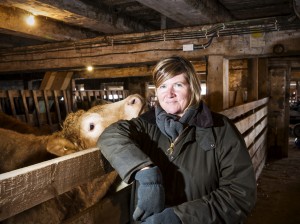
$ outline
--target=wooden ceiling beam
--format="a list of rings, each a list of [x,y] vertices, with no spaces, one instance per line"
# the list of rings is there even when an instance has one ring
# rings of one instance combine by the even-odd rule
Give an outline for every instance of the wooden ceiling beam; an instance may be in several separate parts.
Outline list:
[[[112,13],[105,10],[105,6],[101,7],[102,9],[100,10],[90,5],[86,4],[82,1],[48,0],[1,0],[1,4],[8,6],[15,6],[19,8],[27,11],[33,14],[42,16],[65,22],[66,23],[87,28],[88,29],[103,33],[117,34],[117,33],[146,31],[149,30],[145,25],[129,19],[130,18],[119,16],[113,15]]]
[[[4,30],[6,34],[11,34],[26,38],[30,38],[41,41],[61,41],[74,40],[85,39],[92,36],[95,36],[95,33],[84,31],[81,29],[75,28],[71,26],[61,24],[54,21],[50,19],[46,19],[41,17],[35,17],[36,24],[34,26],[30,26],[25,22],[26,17],[30,15],[28,12],[16,8],[14,9],[2,6],[0,6],[0,29]]]
[[[80,69],[84,69],[88,65],[92,65],[95,67],[114,67],[143,65],[152,65],[161,58],[168,57],[174,55],[180,55],[192,60],[198,60],[210,55],[222,55],[228,58],[266,57],[279,56],[273,52],[274,45],[279,43],[283,45],[286,49],[281,56],[288,56],[299,55],[300,49],[299,40],[300,42],[300,32],[286,31],[277,31],[266,33],[262,36],[256,37],[255,41],[251,39],[252,35],[237,35],[215,38],[208,48],[201,49],[202,44],[209,40],[200,38],[177,40],[164,40],[153,42],[147,42],[132,44],[125,43],[123,44],[97,44],[97,41],[103,41],[103,37],[96,38],[74,42],[66,42],[58,44],[51,44],[13,49],[8,52],[6,51],[0,52],[0,73],[4,74],[8,72],[27,71],[71,70]],[[127,41],[129,37],[136,37],[144,35],[159,34],[159,31],[146,34],[117,35],[113,38],[125,38]],[[195,49],[190,51],[183,51],[183,45],[194,44]],[[162,31],[161,35],[165,34]],[[195,30],[200,28],[194,28]]]
[[[93,70],[92,72],[86,71],[75,72],[75,76],[78,78],[90,79],[105,78],[115,78],[134,77],[151,76],[152,72],[153,66],[136,66],[134,67],[119,68],[105,69],[101,69]],[[193,64],[196,71],[197,72],[201,73],[206,72],[206,68],[205,61],[199,61],[195,62],[195,61],[191,63]]]
[[[45,41],[35,40],[23,37],[14,36],[8,35],[10,34],[5,34],[4,31],[3,32],[0,36],[0,48],[7,48],[20,47],[25,45],[24,42],[28,45],[43,44],[45,43]]]
[[[89,79],[100,78],[118,78],[131,77],[150,76],[151,74],[151,68],[153,67],[147,66],[137,66],[139,67],[122,68],[102,69],[98,69],[91,72],[87,71],[75,72],[75,76],[79,78]]]
[[[195,0],[182,0],[172,1],[171,5],[169,0],[136,0],[146,6],[160,12],[162,14],[183,25],[187,26],[203,24],[210,24],[229,21],[232,20],[232,17],[226,9],[220,4],[215,0],[201,0],[203,1]]]

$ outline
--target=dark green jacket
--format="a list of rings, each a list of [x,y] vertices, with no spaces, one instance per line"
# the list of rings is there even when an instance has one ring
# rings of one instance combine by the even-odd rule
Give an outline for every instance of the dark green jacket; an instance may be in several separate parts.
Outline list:
[[[159,167],[163,175],[167,206],[172,206],[182,222],[187,224],[200,223],[241,223],[254,206],[256,198],[256,180],[250,157],[242,137],[230,120],[224,116],[210,111],[202,102],[198,113],[179,137],[175,144],[173,154],[169,155],[167,150],[170,146],[171,142],[159,129],[156,124],[154,111],[150,111],[130,121],[120,121],[107,128],[99,138],[98,146],[104,156],[117,171],[122,179],[128,183],[134,180],[135,172],[146,166],[154,164]]]

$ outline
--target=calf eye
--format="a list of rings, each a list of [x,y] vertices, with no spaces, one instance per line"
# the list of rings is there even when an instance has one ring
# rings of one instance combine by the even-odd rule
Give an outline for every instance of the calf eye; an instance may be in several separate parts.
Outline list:
[[[94,124],[90,124],[90,131],[94,130],[95,126]]]

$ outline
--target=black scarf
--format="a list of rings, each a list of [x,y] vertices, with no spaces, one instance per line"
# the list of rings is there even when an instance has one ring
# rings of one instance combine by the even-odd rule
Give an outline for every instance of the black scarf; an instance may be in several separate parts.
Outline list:
[[[182,117],[181,117],[171,114],[166,113],[159,105],[155,108],[156,119],[156,123],[159,128],[163,134],[170,138],[171,138],[173,142],[184,129],[188,124],[190,120],[194,117],[196,110],[197,112],[197,107],[192,107],[187,110],[183,115]]]

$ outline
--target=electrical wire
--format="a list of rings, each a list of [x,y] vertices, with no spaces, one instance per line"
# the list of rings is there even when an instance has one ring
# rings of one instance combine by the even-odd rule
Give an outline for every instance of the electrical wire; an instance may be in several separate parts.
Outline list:
[[[103,47],[118,46],[122,46],[147,43],[182,40],[191,40],[195,39],[204,41],[204,44],[195,44],[193,49],[199,50],[208,48],[212,43],[213,39],[217,37],[249,34],[258,33],[264,33],[282,30],[295,30],[300,29],[300,20],[296,18],[293,22],[289,22],[289,17],[270,17],[270,18],[236,21],[207,26],[202,26],[199,30],[187,31],[177,31],[163,30],[159,33],[151,34],[151,32],[135,37],[130,36],[126,38],[122,35],[107,36],[100,38],[93,38],[96,40],[91,40],[85,41],[85,40],[72,43],[66,42],[60,43],[57,48],[53,47],[53,44],[45,45],[38,47],[30,48],[30,47],[14,49],[10,52],[0,52],[2,58],[0,62],[5,63],[12,61],[27,61],[29,60],[9,60],[6,56],[25,54],[30,54],[39,53],[40,57],[29,61],[36,61],[55,59],[71,59],[89,57],[89,58],[102,56],[133,53],[131,54],[154,51],[182,51],[182,48],[170,49],[166,48],[137,50],[129,51],[127,50],[123,52],[122,51],[106,53],[103,53]],[[53,53],[57,52],[70,51],[71,49],[82,53],[80,55],[75,57],[63,56],[60,57],[47,55],[47,58],[43,58],[43,53]],[[94,55],[89,50],[87,54],[83,51],[93,49]],[[95,51],[98,49],[99,47],[99,51]]]

